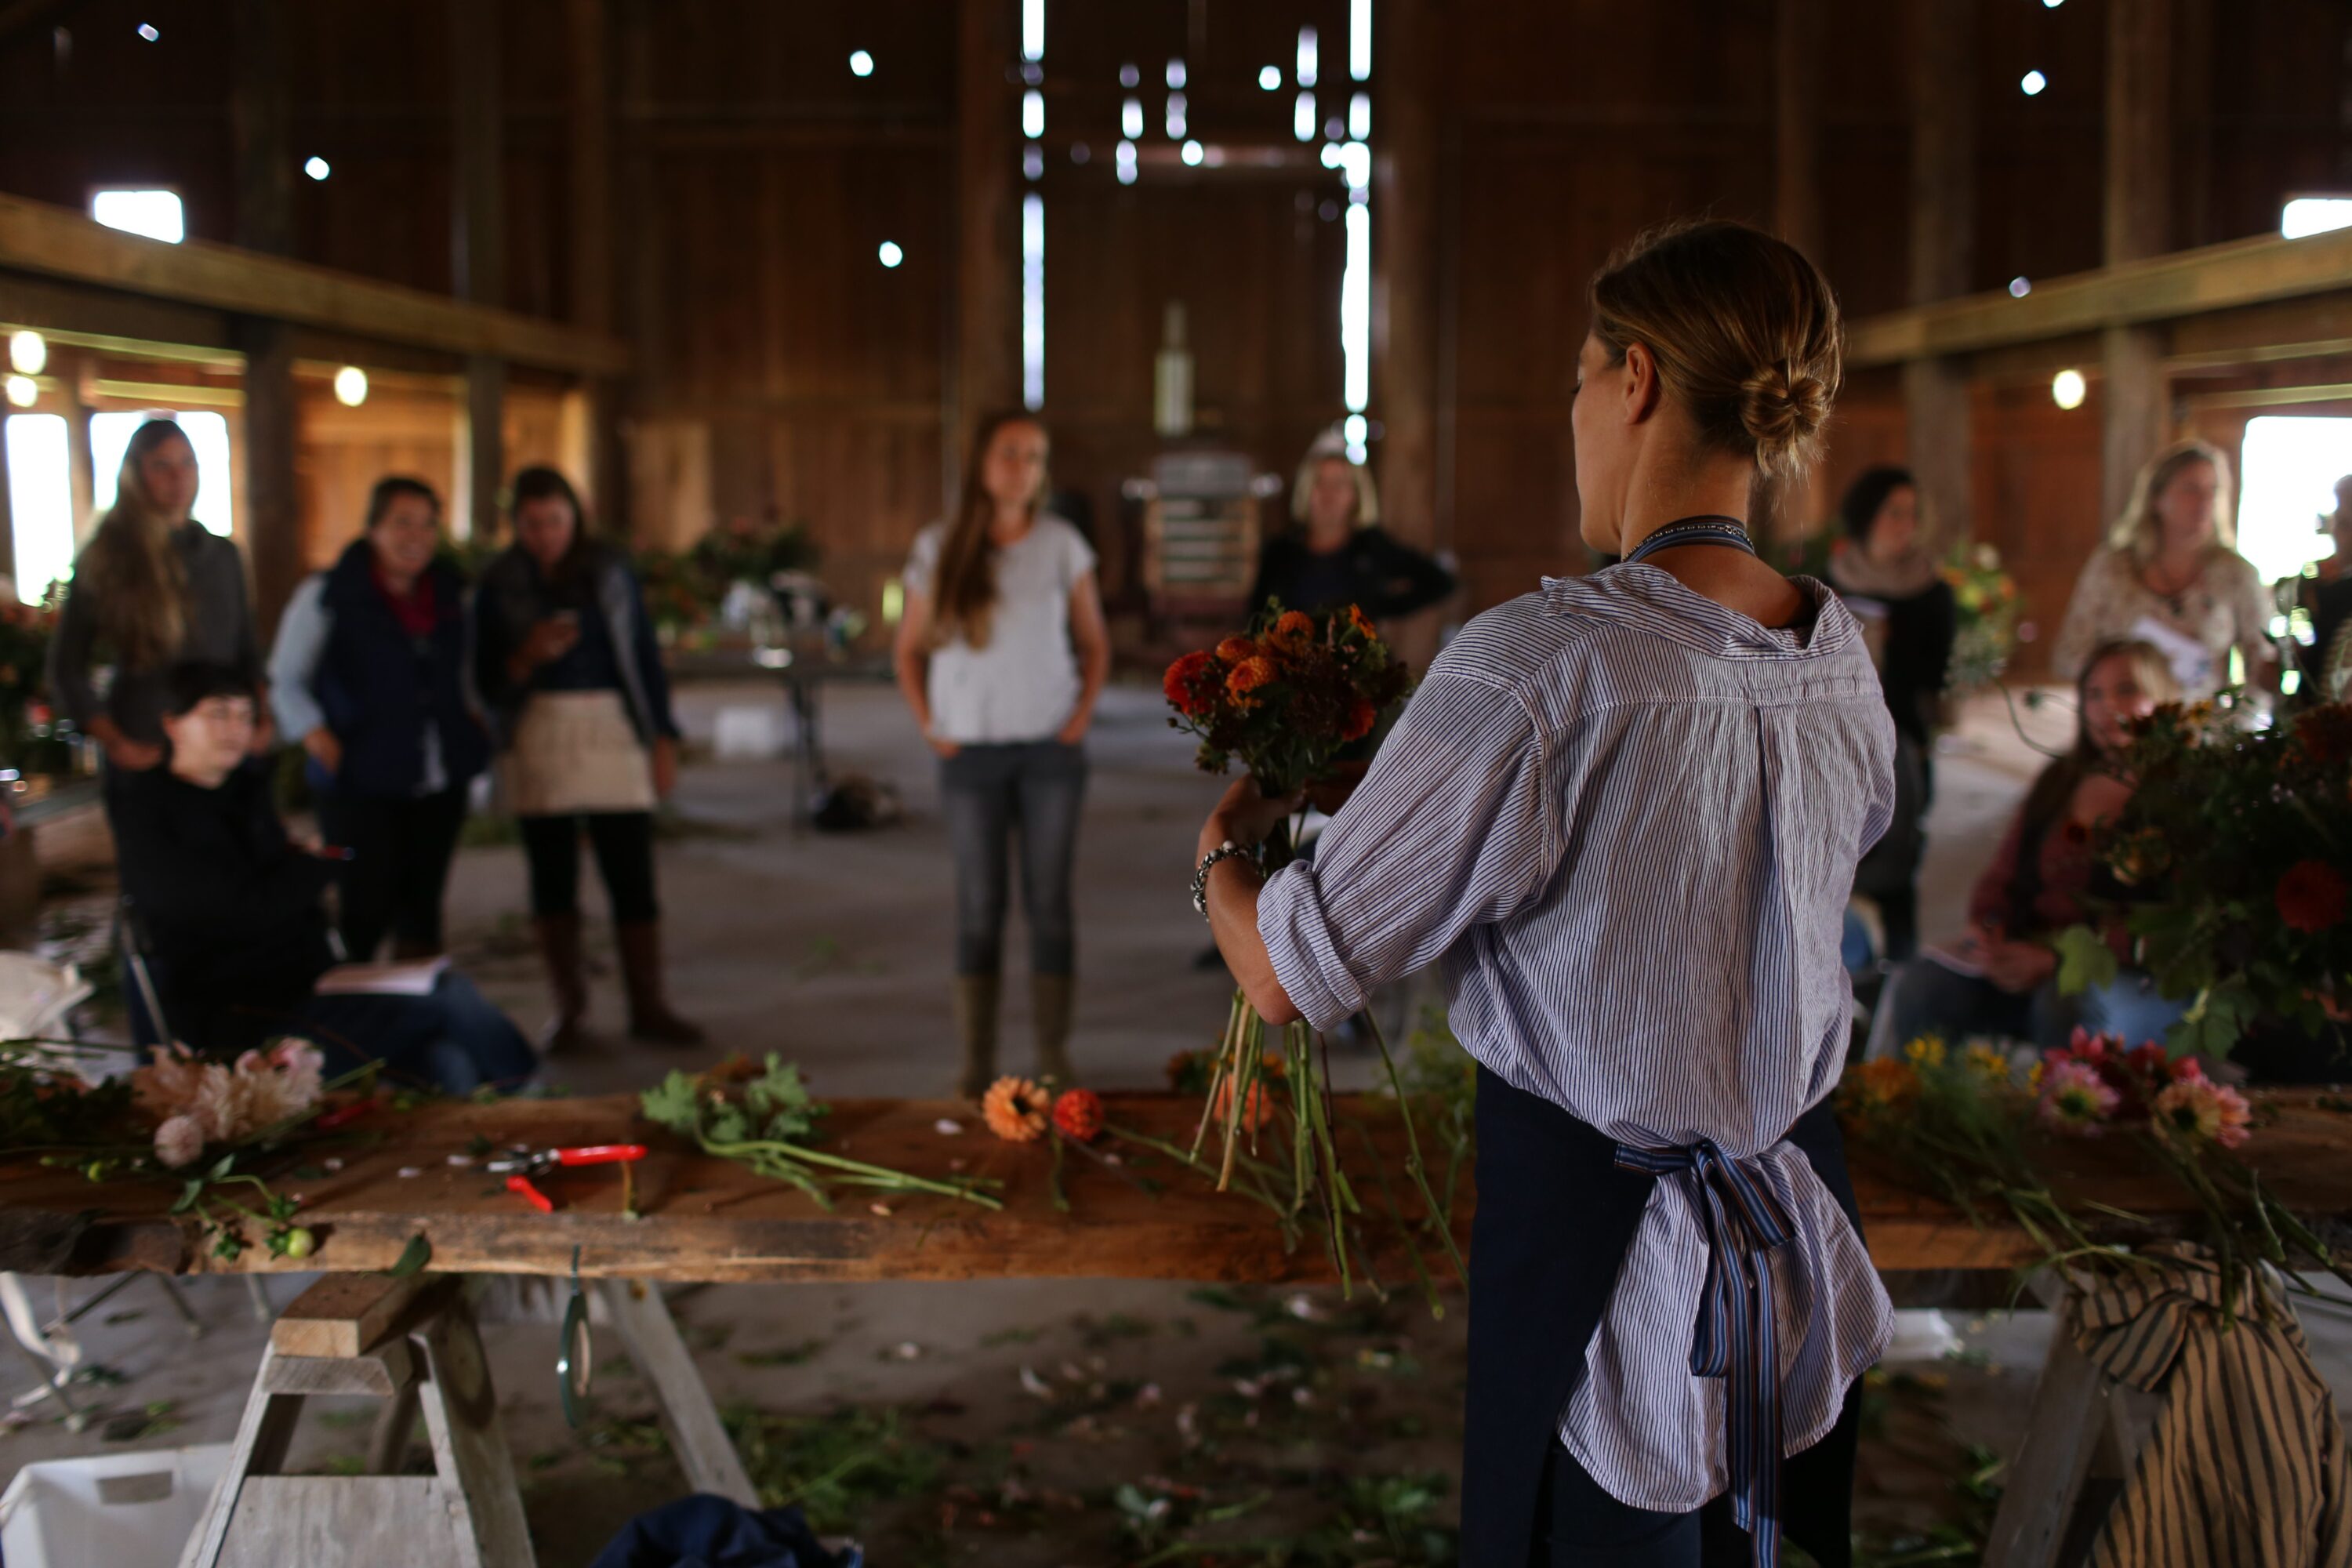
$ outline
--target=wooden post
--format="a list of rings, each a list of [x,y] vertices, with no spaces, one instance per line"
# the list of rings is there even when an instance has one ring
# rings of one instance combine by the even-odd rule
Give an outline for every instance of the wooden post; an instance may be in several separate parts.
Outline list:
[[[95,471],[90,419],[92,412],[83,399],[84,372],[80,350],[62,353],[54,342],[49,349],[49,374],[59,381],[64,389],[68,451],[68,476],[76,550],[87,542],[95,527]]]
[[[1781,237],[1819,262],[1822,238],[1820,170],[1822,65],[1826,41],[1826,14],[1823,0],[1780,0],[1776,15],[1775,226]]]
[[[960,470],[961,447],[978,420],[991,410],[1016,406],[1022,392],[1020,349],[1021,310],[1018,201],[1018,17],[1013,0],[961,0],[959,44],[959,115],[957,151],[956,387],[955,427],[944,433],[949,450],[943,468],[944,483],[951,488]]]
[[[298,396],[294,376],[293,329],[281,322],[245,317],[237,324],[237,338],[245,355],[243,470],[240,478],[247,525],[247,553],[253,582],[255,616],[266,647],[273,635],[278,616],[307,570],[300,529],[297,477]]]
[[[465,376],[465,405],[459,426],[457,458],[457,496],[467,538],[485,541],[496,538],[499,521],[499,499],[504,480],[503,410],[506,368],[501,360],[478,355],[467,359]]]
[[[2172,127],[2170,90],[2171,0],[2137,0],[2109,7],[2104,258],[2108,266],[2159,254],[2168,249]],[[2121,514],[2137,473],[2163,443],[2168,421],[2160,330],[2153,327],[2119,327],[2103,332],[2102,461],[2104,516],[2110,521]]]
[[[585,329],[606,333],[614,324],[615,260],[614,128],[611,46],[614,20],[610,0],[567,0],[567,27],[571,54],[569,263],[573,321]],[[601,529],[622,538],[629,532],[619,430],[620,389],[608,378],[587,378],[581,386],[583,447],[579,472],[575,476]]]
[[[451,0],[455,137],[452,291],[459,300],[497,306],[504,294],[500,165],[503,141],[499,86],[499,5],[478,0]],[[465,407],[458,452],[458,501],[468,537],[485,539],[494,536],[504,469],[502,418],[506,365],[495,358],[476,353],[467,359]]]
[[[1973,261],[1976,133],[1972,100],[1977,27],[1973,0],[1923,0],[1912,12],[1913,153],[1911,176],[1911,299],[1917,305],[1967,293]],[[1961,366],[1949,361],[1920,360],[1904,366],[1908,459],[1927,507],[1930,551],[1939,551],[1973,527],[1972,438],[1969,382]]]
[[[0,570],[14,582],[16,572],[13,528],[13,500],[5,431],[6,411],[0,408]],[[26,584],[16,584],[18,597],[24,599],[29,591]]]
[[[234,237],[241,247],[277,255],[293,253],[293,169],[284,21],[286,7],[277,0],[236,0],[234,11],[234,74],[231,100],[236,190]]]
[[[1436,112],[1447,30],[1433,24],[1432,0],[1387,0],[1377,11],[1375,58],[1381,61],[1384,88],[1377,108],[1373,190],[1372,388],[1383,435],[1377,450],[1383,525],[1406,542],[1430,552],[1451,545],[1445,499],[1439,494],[1437,466],[1440,310],[1439,300],[1440,168]],[[1435,652],[1440,616],[1419,616],[1398,631],[1399,653],[1414,668],[1424,668]]]

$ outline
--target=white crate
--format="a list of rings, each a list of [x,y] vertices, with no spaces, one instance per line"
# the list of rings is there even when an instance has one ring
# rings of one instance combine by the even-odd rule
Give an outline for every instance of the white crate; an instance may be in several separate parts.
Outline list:
[[[174,1568],[227,1464],[232,1445],[224,1444],[40,1462],[23,1466],[0,1499],[0,1557],[11,1568]]]

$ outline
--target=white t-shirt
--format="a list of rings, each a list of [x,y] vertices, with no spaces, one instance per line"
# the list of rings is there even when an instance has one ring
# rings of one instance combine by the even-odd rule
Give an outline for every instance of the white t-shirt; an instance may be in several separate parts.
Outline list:
[[[1073,525],[1051,514],[1040,516],[1021,541],[997,551],[995,563],[996,605],[990,618],[988,646],[975,649],[960,634],[930,654],[927,686],[934,735],[960,744],[1022,743],[1055,737],[1076,707],[1082,686],[1070,635],[1068,608],[1072,589],[1096,564],[1096,552]],[[949,526],[944,521],[929,525],[918,536],[904,574],[905,586],[937,604],[936,573]]]

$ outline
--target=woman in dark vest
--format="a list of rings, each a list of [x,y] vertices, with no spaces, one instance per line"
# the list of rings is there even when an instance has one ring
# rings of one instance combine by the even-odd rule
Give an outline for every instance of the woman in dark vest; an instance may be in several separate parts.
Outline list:
[[[498,731],[502,796],[519,821],[530,873],[532,913],[557,1008],[543,1046],[556,1051],[578,1041],[586,1006],[578,893],[580,836],[585,826],[612,908],[634,1038],[658,1044],[697,1045],[703,1031],[671,1009],[666,994],[655,884],[654,810],[676,784],[677,735],[666,672],[638,584],[620,546],[590,536],[571,483],[552,468],[534,466],[515,476],[511,502],[515,543],[485,569],[475,606],[477,678]]]
[[[371,493],[364,532],[331,568],[300,584],[280,620],[271,660],[272,700],[281,731],[304,745],[324,837],[353,854],[342,883],[339,927],[348,960],[369,963],[389,932],[395,959],[423,958],[441,952],[443,897],[472,781],[488,765],[488,738],[469,695],[465,580],[454,564],[439,556],[441,506],[432,488],[414,478],[381,479]]]

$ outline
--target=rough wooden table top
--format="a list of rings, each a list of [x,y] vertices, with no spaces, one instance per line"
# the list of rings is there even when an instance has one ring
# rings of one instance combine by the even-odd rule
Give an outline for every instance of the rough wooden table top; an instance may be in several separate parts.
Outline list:
[[[1265,1206],[1236,1194],[1220,1194],[1171,1160],[1107,1136],[1100,1146],[1124,1154],[1124,1173],[1075,1155],[1064,1161],[1068,1215],[1052,1206],[1046,1147],[1008,1144],[989,1134],[977,1113],[948,1101],[834,1100],[824,1148],[917,1174],[996,1177],[1002,1213],[950,1199],[840,1188],[832,1212],[791,1187],[699,1152],[636,1117],[634,1096],[593,1099],[429,1104],[404,1112],[380,1109],[340,1144],[317,1143],[289,1156],[275,1184],[299,1196],[319,1247],[299,1264],[251,1246],[234,1261],[212,1257],[193,1220],[168,1213],[176,1190],[163,1184],[95,1183],[29,1162],[0,1163],[0,1269],[41,1273],[364,1270],[390,1267],[418,1234],[429,1240],[436,1270],[565,1275],[615,1276],[698,1281],[808,1281],[1034,1277],[1158,1278],[1210,1281],[1326,1282],[1334,1275],[1315,1233],[1292,1252]],[[2004,1225],[1979,1226],[1854,1152],[1854,1173],[1865,1235],[1881,1269],[2008,1269],[2038,1256],[2027,1237]],[[2267,1184],[2300,1214],[2341,1236],[2352,1223],[2352,1118],[2319,1091],[2284,1091],[2260,1100],[2263,1125],[2251,1150]],[[2065,1144],[2060,1189],[2165,1222],[2193,1220],[2184,1195],[2130,1138]],[[629,1141],[651,1145],[636,1173],[637,1219],[625,1217],[615,1167],[560,1171],[540,1181],[558,1209],[541,1215],[475,1163],[456,1164],[481,1142],[537,1148]],[[1191,1096],[1106,1094],[1108,1122],[1189,1146],[1200,1102]],[[1341,1114],[1362,1123],[1389,1161],[1396,1199],[1407,1215],[1420,1212],[1402,1163],[1402,1131],[1391,1102],[1343,1098]],[[1355,1180],[1377,1219],[1366,1225],[1380,1277],[1393,1287],[1411,1279],[1366,1161],[1353,1137]],[[1465,1167],[1454,1218],[1466,1245],[1475,1194]],[[1127,1179],[1138,1173],[1160,1184],[1155,1194]],[[1427,1259],[1433,1276],[1447,1275],[1442,1254]]]

